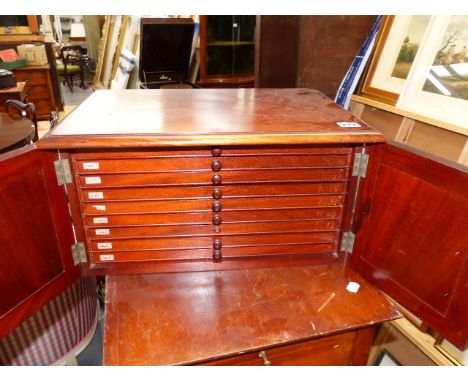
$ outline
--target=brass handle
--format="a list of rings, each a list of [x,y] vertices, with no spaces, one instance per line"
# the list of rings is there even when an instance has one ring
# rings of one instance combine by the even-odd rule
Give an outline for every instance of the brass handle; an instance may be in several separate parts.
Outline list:
[[[222,206],[221,202],[213,202],[212,205],[212,210],[215,212],[220,212],[222,210]]]
[[[221,199],[222,195],[222,193],[221,189],[217,188],[216,188],[212,191],[212,195],[214,199]]]
[[[217,174],[216,174],[212,176],[212,183],[216,185],[218,185],[222,183],[222,179],[221,175]]]
[[[265,351],[261,351],[259,354],[259,357],[263,359],[264,363],[264,366],[272,366],[271,361],[268,359]]]
[[[216,157],[217,157],[221,156],[222,152],[222,149],[220,148],[213,148],[212,151],[212,155]]]
[[[213,248],[216,250],[220,250],[222,248],[222,244],[221,240],[217,239],[213,241]]]
[[[217,261],[220,260],[221,260],[222,256],[221,250],[214,250],[213,253],[213,259]]]
[[[222,167],[222,165],[220,161],[214,161],[211,166],[212,170],[216,172],[220,171]]]
[[[220,225],[222,223],[222,219],[220,215],[214,215],[212,219],[213,224],[216,225]]]

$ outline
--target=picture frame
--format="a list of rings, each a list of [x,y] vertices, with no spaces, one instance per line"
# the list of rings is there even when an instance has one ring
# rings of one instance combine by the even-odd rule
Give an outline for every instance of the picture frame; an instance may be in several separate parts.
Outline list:
[[[467,50],[468,42],[468,16],[456,15],[452,16],[433,16],[430,23],[427,34],[422,42],[420,51],[416,57],[396,106],[402,110],[426,116],[446,124],[449,129],[463,134],[468,135],[468,54]]]
[[[372,56],[365,73],[358,94],[365,97],[389,104],[395,106],[403,89],[409,72],[412,65],[419,52],[420,43],[423,39],[427,31],[431,16],[420,16],[398,15],[396,16],[385,16],[379,29]]]
[[[400,362],[386,349],[382,349],[375,361],[373,365],[374,366],[402,366]]]

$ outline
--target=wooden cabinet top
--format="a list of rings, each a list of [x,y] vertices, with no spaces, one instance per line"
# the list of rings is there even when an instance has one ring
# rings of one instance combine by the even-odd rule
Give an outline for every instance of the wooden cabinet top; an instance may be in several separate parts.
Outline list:
[[[38,148],[48,149],[85,148],[142,147],[211,145],[306,144],[374,143],[384,141],[384,137],[362,121],[337,105],[318,91],[306,89],[167,89],[163,90],[108,90],[96,91],[42,140],[37,144]]]
[[[160,274],[108,276],[106,298],[106,328],[104,342],[104,365],[144,365],[191,364],[281,344],[285,344],[316,337],[363,327],[400,317],[398,310],[379,292],[353,271],[340,265],[331,264],[319,266],[294,267]],[[351,281],[361,286],[355,293],[348,286]]]

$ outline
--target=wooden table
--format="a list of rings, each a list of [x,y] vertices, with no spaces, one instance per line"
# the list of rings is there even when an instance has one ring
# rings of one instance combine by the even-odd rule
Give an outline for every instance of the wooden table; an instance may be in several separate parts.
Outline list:
[[[24,146],[33,139],[35,130],[33,122],[26,118],[19,118],[17,119],[13,118],[6,113],[1,112],[0,115],[0,153],[2,153]]]
[[[5,112],[6,110],[5,106],[5,102],[10,99],[15,99],[20,101],[24,103],[27,102],[26,82],[18,82],[16,87],[4,89],[0,89],[0,112]]]

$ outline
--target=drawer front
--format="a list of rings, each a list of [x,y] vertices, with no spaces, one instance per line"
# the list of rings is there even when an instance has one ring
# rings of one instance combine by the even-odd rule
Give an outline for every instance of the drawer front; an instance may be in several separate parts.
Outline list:
[[[99,227],[86,229],[88,237],[92,239],[125,238],[169,237],[200,236],[213,236],[214,233],[221,235],[252,234],[277,233],[304,232],[312,232],[335,231],[339,229],[339,219],[334,219],[330,220],[306,221],[266,222],[224,224],[218,232],[214,231],[214,227],[210,223],[202,225],[165,225],[105,228]]]
[[[34,85],[48,85],[48,75],[47,70],[16,70],[14,73],[16,78],[18,82],[27,82],[27,87]]]
[[[28,98],[36,100],[41,99],[50,99],[51,95],[49,87],[47,84],[43,84],[45,85],[33,85],[27,86],[27,92]]]
[[[183,249],[180,248],[176,249],[166,249],[138,251],[115,251],[111,250],[103,251],[90,251],[92,261],[98,263],[102,263],[138,261],[160,261],[164,262],[171,261],[191,261],[195,260],[208,261],[212,262],[213,258],[213,248],[201,248]],[[224,259],[245,259],[263,257],[267,257],[271,258],[285,256],[307,256],[312,257],[316,255],[332,253],[335,244],[296,244],[292,245],[284,244],[274,246],[260,245],[223,248],[222,255]]]
[[[92,162],[85,160],[77,160],[76,162],[78,173],[82,174],[91,173],[124,173],[186,171],[207,170],[221,171],[241,169],[251,170],[264,169],[302,168],[345,167],[349,166],[349,155],[345,154],[337,155],[304,155],[300,156],[296,155],[274,156],[256,156],[211,158],[187,157],[170,158],[165,157],[155,158],[141,158],[137,159],[133,158],[117,159],[99,159]]]
[[[355,346],[356,332],[347,333],[329,336],[290,345],[280,346],[255,352],[213,361],[202,364],[208,366],[303,366],[336,366],[351,365]]]
[[[332,244],[337,242],[337,232],[315,232],[313,233],[287,233],[279,235],[269,234],[233,235],[229,235],[221,237],[205,236],[183,237],[169,237],[134,239],[116,239],[90,240],[90,249],[93,251],[106,251],[110,250],[117,251],[146,250],[157,250],[162,249],[169,250],[173,249],[214,248],[214,240],[217,239],[221,241],[223,250],[229,247],[266,245],[274,246],[286,244],[290,245],[310,243],[311,244]]]

